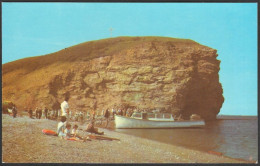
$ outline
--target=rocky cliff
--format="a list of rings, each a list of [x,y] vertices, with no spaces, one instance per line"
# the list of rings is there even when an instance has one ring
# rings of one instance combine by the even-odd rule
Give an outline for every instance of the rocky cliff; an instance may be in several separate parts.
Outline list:
[[[216,59],[217,55],[216,50],[199,44],[191,40],[160,37],[120,37],[88,42],[70,47],[51,54],[19,60],[2,65],[2,82],[3,100],[10,100],[16,103],[19,109],[23,109],[26,107],[41,107],[46,106],[56,108],[63,100],[65,94],[70,96],[69,104],[72,110],[80,110],[87,111],[91,109],[98,111],[116,106],[135,107],[142,109],[158,109],[175,113],[181,113],[184,117],[188,117],[193,113],[201,115],[205,119],[214,119],[219,112],[224,100],[222,87],[219,81],[218,73],[220,69],[220,61]]]

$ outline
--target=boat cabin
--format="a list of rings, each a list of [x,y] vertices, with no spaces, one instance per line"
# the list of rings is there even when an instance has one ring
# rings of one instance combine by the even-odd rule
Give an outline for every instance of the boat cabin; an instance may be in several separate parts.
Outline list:
[[[172,115],[173,114],[165,113],[147,113],[141,112],[143,113],[133,113],[131,117],[137,119],[153,120],[154,121],[174,121],[174,119]]]

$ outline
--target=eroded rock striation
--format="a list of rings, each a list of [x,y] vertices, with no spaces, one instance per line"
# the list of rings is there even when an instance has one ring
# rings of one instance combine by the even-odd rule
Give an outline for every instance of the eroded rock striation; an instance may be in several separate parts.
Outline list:
[[[86,111],[94,109],[98,111],[120,105],[126,107],[136,107],[142,109],[158,109],[174,113],[179,112],[186,118],[193,114],[197,114],[206,119],[214,119],[219,112],[224,100],[222,87],[219,80],[220,61],[216,59],[218,51],[190,40],[159,37],[119,37],[114,38],[88,42],[64,49],[58,52],[48,55],[24,59],[2,65],[3,71],[3,99],[8,100],[13,100],[21,108],[38,106],[59,107],[59,103],[63,100],[65,94],[69,94],[70,98],[69,102],[72,110],[81,110]]]

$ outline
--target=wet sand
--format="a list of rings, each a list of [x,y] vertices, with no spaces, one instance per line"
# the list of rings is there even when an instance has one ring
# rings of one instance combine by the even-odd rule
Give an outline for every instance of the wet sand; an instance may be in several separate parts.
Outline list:
[[[84,142],[63,140],[55,136],[49,136],[42,134],[41,129],[49,129],[56,130],[57,121],[42,119],[41,120],[35,119],[31,119],[27,117],[18,117],[13,119],[11,116],[3,114],[2,117],[2,162],[9,163],[250,163],[242,160],[232,159],[224,156],[220,156],[176,146],[158,142],[124,134],[102,128],[99,128],[100,131],[104,131],[106,136],[120,139],[120,141],[96,140],[88,141]],[[80,130],[80,135],[88,135],[89,133]],[[81,125],[78,123],[80,129],[84,129],[86,125]]]

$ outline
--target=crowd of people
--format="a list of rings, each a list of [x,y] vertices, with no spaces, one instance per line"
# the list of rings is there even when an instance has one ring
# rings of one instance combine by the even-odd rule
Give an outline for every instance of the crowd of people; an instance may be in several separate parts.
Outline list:
[[[72,127],[70,122],[83,122],[88,121],[87,125],[86,126],[85,131],[92,133],[99,134],[101,135],[105,133],[101,132],[99,132],[97,127],[96,129],[95,127],[95,123],[97,119],[101,120],[99,119],[105,120],[106,123],[104,127],[107,127],[110,121],[114,119],[115,115],[125,116],[127,117],[131,117],[134,112],[140,112],[144,111],[136,108],[127,108],[118,106],[114,106],[111,110],[111,108],[104,109],[100,112],[92,110],[87,112],[77,111],[71,111],[68,103],[69,97],[67,96],[61,104],[60,106],[60,110],[52,110],[46,107],[42,108],[36,107],[34,111],[30,108],[25,110],[28,114],[28,117],[34,119],[49,119],[56,120],[60,119],[60,121],[57,126],[57,134],[62,138],[68,139],[73,138],[83,140],[87,139],[80,136],[77,131],[79,126],[75,123],[76,124]],[[12,113],[14,118],[15,118],[17,113],[17,109],[15,105],[14,105],[12,109]],[[101,113],[101,115],[96,115],[96,112]]]
[[[45,106],[44,108],[36,107],[34,112],[32,108],[28,108],[24,111],[28,113],[28,117],[34,119],[45,119],[58,120],[61,116],[65,116],[68,120],[72,121],[81,122],[82,124],[87,121],[98,119],[98,120],[102,119],[106,121],[106,128],[109,121],[114,120],[114,116],[117,115],[125,116],[127,117],[131,117],[134,112],[140,112],[145,111],[135,107],[133,108],[128,108],[117,106],[115,106],[112,108],[103,109],[102,111],[95,110],[85,111],[79,111],[77,110],[73,111],[69,109],[68,101],[67,97],[61,104],[59,109],[50,109]],[[17,114],[17,109],[15,105],[14,105],[12,109],[8,109],[11,111],[9,111],[12,115],[15,118]],[[69,111],[64,111],[64,110],[68,110]],[[98,114],[95,113],[97,112]]]
[[[110,121],[114,120],[116,114],[117,115],[131,117],[134,112],[141,112],[145,111],[137,108],[129,108],[122,106],[115,106],[101,110],[93,110],[85,111],[71,110],[68,102],[69,98],[67,95],[64,100],[60,105],[60,109],[51,109],[46,106],[37,106],[33,111],[32,107],[28,107],[24,110],[28,113],[28,117],[34,119],[42,119],[59,120],[57,127],[56,133],[60,138],[69,140],[72,139],[74,140],[85,141],[90,139],[87,137],[81,136],[78,127],[77,122],[83,122],[82,124],[87,121],[85,128],[83,131],[94,134],[102,135],[105,133],[100,131],[94,126],[99,124],[95,122],[101,121],[101,126],[103,121],[107,123],[102,127],[107,127]],[[9,113],[15,118],[17,114],[17,109],[15,105],[13,105],[12,109],[8,109]]]
[[[106,123],[104,127],[107,127],[110,121],[114,120],[116,114],[117,115],[131,117],[134,112],[151,112],[151,110],[143,110],[136,107],[129,108],[121,106],[113,106],[113,108],[108,108],[101,111],[96,110],[92,110],[87,112],[77,111],[71,111],[68,102],[69,98],[67,95],[64,100],[60,105],[60,109],[52,110],[46,107],[42,108],[36,107],[34,111],[30,108],[25,111],[28,113],[29,118],[35,119],[49,119],[56,120],[60,119],[57,125],[57,134],[60,138],[65,139],[71,139],[75,140],[84,141],[89,140],[89,138],[81,136],[78,131],[78,127],[77,122],[83,122],[84,125],[85,120],[88,122],[84,131],[91,133],[102,135],[105,133],[99,131],[95,126],[95,122],[101,119],[101,125],[104,119]],[[17,114],[17,109],[14,103],[12,109],[8,109],[8,112],[12,114],[13,118],[15,118]],[[197,118],[194,114],[193,119]],[[95,114],[99,112],[99,115]],[[181,118],[181,115],[178,117]],[[73,126],[72,128],[72,124],[74,124]]]
[[[36,107],[36,108],[33,112],[32,108],[30,108],[24,111],[28,113],[29,118],[35,119],[33,118],[35,117],[37,119],[42,119],[40,118],[49,119],[57,120],[59,116],[59,110],[51,110],[46,107],[45,107],[42,109],[41,109],[38,107]]]

